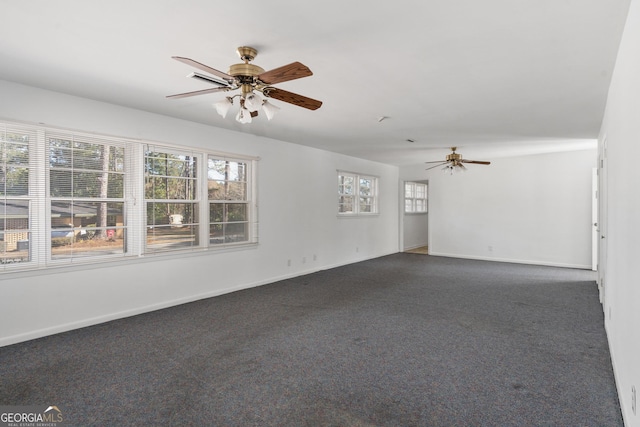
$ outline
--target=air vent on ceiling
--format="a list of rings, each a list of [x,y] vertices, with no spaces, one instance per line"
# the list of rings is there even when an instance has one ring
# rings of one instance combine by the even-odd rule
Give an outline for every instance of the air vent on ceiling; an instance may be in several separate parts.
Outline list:
[[[188,77],[195,78],[193,79],[204,81],[219,86],[227,87],[231,86],[230,83],[224,80],[205,75],[196,72],[192,72]]]

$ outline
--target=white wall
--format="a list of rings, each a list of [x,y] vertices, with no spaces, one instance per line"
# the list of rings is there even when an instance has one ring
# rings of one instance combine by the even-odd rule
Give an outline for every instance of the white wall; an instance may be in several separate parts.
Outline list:
[[[605,321],[622,410],[626,427],[640,426],[640,283],[638,266],[640,259],[640,162],[640,63],[640,1],[632,0],[611,84],[599,142],[607,141],[606,170],[608,185],[602,189],[608,201],[606,232],[605,239],[607,258],[604,266],[605,276],[603,291]],[[632,387],[636,388],[636,414],[632,410]]]
[[[404,214],[403,219],[403,249],[407,250],[428,245],[428,213],[423,213],[421,214]]]
[[[258,163],[259,245],[253,249],[222,252],[212,251],[193,256],[152,257],[126,262],[34,272],[0,274],[0,346],[41,336],[274,281],[322,269],[398,252],[398,167],[391,166],[274,140],[219,129],[203,125],[16,84],[0,81],[0,119],[36,123],[107,135],[208,148],[213,150],[261,157]],[[380,216],[346,219],[337,217],[337,169],[378,176],[380,192]]]
[[[424,165],[401,168],[400,178],[410,180],[429,179],[429,252],[434,255],[581,268],[591,268],[591,247],[592,168],[596,166],[596,149],[568,152],[493,159],[490,166],[469,165],[467,173],[447,175],[437,170],[425,172]]]

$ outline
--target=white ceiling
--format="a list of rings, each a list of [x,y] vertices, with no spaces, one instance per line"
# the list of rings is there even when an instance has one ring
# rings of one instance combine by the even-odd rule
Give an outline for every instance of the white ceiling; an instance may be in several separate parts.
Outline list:
[[[597,137],[616,54],[630,0],[438,0],[350,1],[248,0],[233,2],[206,0],[4,0],[0,2],[0,79],[21,83],[248,133],[325,149],[390,164],[405,165],[440,159],[453,144],[469,159],[470,153],[493,157],[510,153],[571,149]],[[246,44],[259,50],[254,63],[267,70],[299,60],[314,72],[313,76],[276,85],[277,87],[323,101],[323,106],[315,112],[273,100],[282,109],[270,123],[263,114],[247,125],[238,124],[230,113],[225,120],[217,115],[211,104],[225,96],[221,93],[181,99],[165,99],[166,95],[208,88],[206,84],[185,77],[194,70],[170,57],[186,56],[227,73],[230,64],[240,62],[235,49]]]

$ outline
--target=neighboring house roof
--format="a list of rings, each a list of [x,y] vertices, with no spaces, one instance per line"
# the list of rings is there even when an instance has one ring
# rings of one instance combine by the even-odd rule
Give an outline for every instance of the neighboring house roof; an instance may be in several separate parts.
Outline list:
[[[59,206],[52,204],[51,209],[51,218],[90,217],[96,215],[95,202],[73,202],[73,216],[68,208]],[[5,200],[4,202],[0,201],[0,216],[7,218],[28,218],[28,212],[29,200]],[[121,214],[121,211],[116,209],[108,209],[108,215],[117,215]],[[4,204],[4,210],[2,208]]]

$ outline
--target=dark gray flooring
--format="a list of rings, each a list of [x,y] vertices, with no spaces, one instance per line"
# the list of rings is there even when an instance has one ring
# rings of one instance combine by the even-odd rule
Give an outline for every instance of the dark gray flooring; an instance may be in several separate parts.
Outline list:
[[[396,254],[235,293],[23,343],[0,348],[0,405],[57,405],[71,426],[541,426],[622,426],[622,422],[594,275],[591,271],[453,259],[410,254]]]

